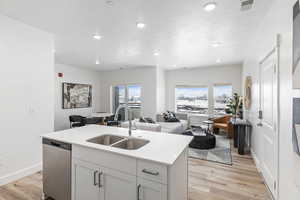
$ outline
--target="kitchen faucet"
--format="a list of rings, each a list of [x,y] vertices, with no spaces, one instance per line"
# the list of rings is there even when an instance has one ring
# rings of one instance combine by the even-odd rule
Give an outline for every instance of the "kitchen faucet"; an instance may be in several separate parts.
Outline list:
[[[132,111],[129,107],[127,102],[126,104],[120,105],[117,109],[115,114],[114,121],[118,121],[118,117],[120,109],[124,108],[125,112],[125,115],[127,111],[127,118],[129,122],[129,136],[133,135],[132,134]]]

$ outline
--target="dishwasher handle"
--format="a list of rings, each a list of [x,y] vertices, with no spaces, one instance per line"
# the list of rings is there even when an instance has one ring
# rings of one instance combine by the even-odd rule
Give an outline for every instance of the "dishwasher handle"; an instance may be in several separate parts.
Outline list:
[[[50,143],[52,146],[61,147],[61,144],[57,143],[58,142],[51,141]]]
[[[43,144],[44,144],[55,147],[71,151],[72,149],[72,145],[67,143],[62,142],[50,139],[44,138],[43,139]]]

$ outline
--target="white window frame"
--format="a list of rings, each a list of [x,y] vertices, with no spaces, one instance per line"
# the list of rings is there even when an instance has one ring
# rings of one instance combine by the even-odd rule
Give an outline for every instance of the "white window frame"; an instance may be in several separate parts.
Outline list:
[[[128,86],[139,86],[141,89],[141,106],[140,110],[141,108],[141,114],[143,109],[142,103],[143,101],[143,89],[142,84],[138,83],[128,83],[124,84],[124,83],[122,84],[112,84],[110,88],[110,109],[111,113],[114,113],[114,93],[113,91],[114,87],[120,86],[124,86],[125,88],[125,103],[128,103]]]
[[[215,83],[217,84],[213,84],[213,89],[212,87],[213,93],[213,102],[212,100],[213,106],[212,115],[215,115],[215,87],[222,86],[231,86],[232,90],[231,95],[232,97],[234,93],[233,88],[233,84],[231,83]]]
[[[177,100],[176,89],[179,88],[206,88],[207,90],[207,96],[208,100],[207,98],[208,103],[207,112],[206,114],[199,114],[187,112],[180,112],[182,113],[186,113],[191,115],[196,114],[194,115],[199,115],[208,116],[210,114],[209,111],[209,105],[210,107],[209,103],[210,99],[209,94],[209,90],[210,90],[208,85],[176,85],[174,89],[175,99],[174,97],[175,103],[175,112],[178,112],[177,107]]]

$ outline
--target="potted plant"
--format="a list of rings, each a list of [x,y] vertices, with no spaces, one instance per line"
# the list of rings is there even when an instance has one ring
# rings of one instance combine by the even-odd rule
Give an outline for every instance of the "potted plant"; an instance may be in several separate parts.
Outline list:
[[[243,98],[236,93],[235,92],[231,98],[229,98],[228,103],[226,106],[225,112],[228,114],[232,114],[234,118],[237,118],[238,114],[242,119],[243,103]]]

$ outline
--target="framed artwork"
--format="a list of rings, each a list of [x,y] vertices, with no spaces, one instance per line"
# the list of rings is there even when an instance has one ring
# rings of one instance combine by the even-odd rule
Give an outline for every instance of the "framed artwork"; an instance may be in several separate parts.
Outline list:
[[[299,1],[297,1],[293,9],[293,88],[296,89],[300,89],[300,14]]]
[[[245,93],[244,101],[244,105],[246,110],[249,110],[251,108],[252,92],[252,80],[251,76],[247,76],[245,82],[245,88],[244,95]]]
[[[63,83],[62,86],[62,95],[63,93],[62,105],[63,109],[86,108],[91,107],[92,105],[92,85],[83,84],[71,83]]]
[[[292,73],[293,81],[293,89],[300,89],[300,9],[299,0],[295,3],[295,4],[293,8],[293,69]],[[293,146],[295,152],[300,156],[300,98],[293,97],[293,130],[292,134]]]
[[[300,157],[300,98],[294,98],[293,101],[293,135],[292,140],[293,138],[293,144],[294,150]]]

